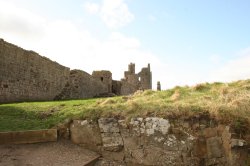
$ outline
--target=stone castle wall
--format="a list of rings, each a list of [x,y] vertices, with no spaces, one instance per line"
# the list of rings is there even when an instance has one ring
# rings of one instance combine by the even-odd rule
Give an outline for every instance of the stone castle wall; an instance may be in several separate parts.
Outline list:
[[[32,51],[28,51],[0,39],[0,103],[28,101],[45,101],[67,99],[75,99],[90,98],[98,96],[128,95],[140,90],[152,89],[152,76],[149,64],[148,67],[142,69],[139,73],[135,73],[135,64],[131,63],[128,67],[128,71],[124,71],[124,78],[120,81],[116,81],[112,80],[112,72],[103,70],[99,71],[94,71],[91,75],[83,71],[77,70],[72,70],[57,63]]]
[[[21,101],[30,101],[49,100],[53,100],[56,95],[62,90],[66,83],[69,75],[70,69],[39,55],[32,51],[28,51],[9,43],[5,42],[4,40],[0,39],[0,103],[12,102]]]
[[[124,73],[124,77],[120,82],[120,86],[118,86],[119,89],[112,88],[119,94],[124,95],[128,95],[133,93],[137,91],[138,90],[143,90],[152,89],[152,74],[150,70],[150,64],[148,64],[148,67],[142,68],[140,72],[139,73],[135,73],[135,64],[131,63],[128,66],[128,71],[125,71]],[[115,87],[117,87],[116,85]]]
[[[108,90],[105,84],[104,85],[101,81],[94,78],[89,74],[83,71],[79,70],[72,70],[71,69],[69,78],[65,86],[60,94],[56,96],[56,99],[60,100],[63,99],[75,99],[90,98],[100,96],[98,95],[102,94],[108,93]]]
[[[92,76],[94,78],[97,80],[100,80],[104,85],[105,83],[105,85],[109,94],[110,93],[112,92],[112,73],[109,71],[102,70],[100,71],[93,71]]]

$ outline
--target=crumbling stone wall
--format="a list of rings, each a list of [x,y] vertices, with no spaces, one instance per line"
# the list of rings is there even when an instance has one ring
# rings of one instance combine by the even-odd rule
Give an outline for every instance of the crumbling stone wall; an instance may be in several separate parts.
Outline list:
[[[115,88],[117,84],[114,86],[113,90],[117,93],[122,95],[126,95],[131,94],[137,91],[138,90],[143,90],[152,89],[152,74],[150,70],[150,64],[148,64],[148,67],[142,68],[142,69],[137,75],[135,72],[135,65],[134,63],[130,63],[128,66],[128,71],[125,71],[124,74],[124,78],[120,81],[122,86],[118,87],[120,89],[115,89]]]
[[[112,80],[112,93],[116,94],[117,95],[121,95],[121,88],[122,84],[121,81]]]
[[[148,67],[142,68],[140,72],[139,71],[138,75],[140,82],[140,88],[141,90],[152,89],[152,74],[150,70],[150,64],[148,64]]]
[[[110,93],[112,92],[112,73],[109,71],[102,70],[100,71],[93,71],[92,73],[92,77],[98,80],[100,80],[104,85],[105,83],[106,89],[107,87],[107,92]]]
[[[152,74],[150,70],[150,65],[142,69],[139,73],[135,74],[135,64],[129,63],[128,70],[124,72],[124,78],[120,81],[116,81],[112,80],[112,73],[109,71],[95,71],[90,75],[84,71],[76,70],[72,70],[57,63],[32,51],[28,51],[7,42],[0,38],[0,103],[27,101],[41,101],[58,99],[72,99],[91,98],[97,96],[113,96],[114,94],[119,95],[128,95],[140,90],[152,89]]]
[[[216,165],[221,166],[242,166],[249,165],[249,154],[248,150],[250,142],[249,138],[250,134],[246,132],[244,135],[235,132],[233,128],[229,126],[221,124],[217,121],[206,116],[201,116],[188,119],[169,119],[156,117],[136,118],[132,118],[129,122],[123,119],[109,118],[100,118],[97,122],[89,120],[74,120],[70,127],[71,138],[72,142],[85,146],[102,154],[105,159],[95,165],[143,165],[160,165],[158,166],[166,165],[177,166],[181,165],[186,166],[212,166]]]
[[[67,81],[68,77],[70,71],[69,68],[63,66],[44,57],[43,57],[32,51],[28,51],[9,43],[5,42],[4,40],[0,39],[0,103],[12,102],[21,101],[28,101],[49,100],[53,100],[56,95],[61,92]]]
[[[69,78],[65,86],[60,94],[55,97],[55,99],[76,99],[89,98],[99,96],[99,95],[104,93],[108,93],[108,90],[106,86],[101,80],[93,78],[91,75],[83,71],[79,70],[71,70],[70,73]]]

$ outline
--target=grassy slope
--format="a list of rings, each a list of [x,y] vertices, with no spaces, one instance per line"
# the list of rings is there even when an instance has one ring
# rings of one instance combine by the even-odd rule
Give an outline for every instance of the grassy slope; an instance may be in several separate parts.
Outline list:
[[[250,122],[250,80],[246,80],[244,81],[239,81],[227,84],[219,83],[208,84],[208,83],[197,85],[193,87],[176,87],[170,90],[158,92],[148,90],[143,92],[138,92],[131,96],[96,99],[64,101],[48,102],[34,102],[24,103],[4,104],[0,105],[0,131],[9,131],[50,128],[67,119],[86,119],[84,118],[96,119],[101,116],[109,117],[112,116],[117,116],[127,118],[138,116],[149,116],[178,117],[182,116],[187,118],[199,114],[208,113],[213,117],[226,123],[230,123],[236,125],[236,127],[247,127]]]

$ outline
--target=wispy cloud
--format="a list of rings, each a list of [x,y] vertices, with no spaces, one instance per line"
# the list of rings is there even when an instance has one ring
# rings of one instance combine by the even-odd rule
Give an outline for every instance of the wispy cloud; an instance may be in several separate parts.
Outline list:
[[[34,14],[30,11],[26,9],[22,8],[19,8],[12,4],[7,2],[8,1],[1,1],[0,4],[0,27],[2,34],[4,33],[8,33],[12,35],[13,36],[19,35],[20,36],[26,37],[27,40],[32,39],[38,36],[38,34],[42,35],[45,27],[46,21],[45,19],[39,16]]]
[[[29,12],[21,17],[19,12],[23,12],[23,8],[15,6],[15,4],[7,5],[0,2],[0,8],[6,8],[6,10],[0,10],[0,18],[7,17],[9,19],[1,19],[0,33],[2,38],[5,40],[27,49],[36,51],[40,54],[58,62],[73,69],[81,69],[90,73],[94,70],[108,70],[112,71],[114,79],[119,79],[123,77],[123,71],[127,69],[127,65],[131,62],[135,62],[137,71],[141,68],[146,66],[150,62],[154,73],[161,67],[163,66],[162,62],[151,52],[142,48],[140,40],[135,37],[126,35],[120,32],[111,32],[105,39],[103,38],[95,37],[90,29],[79,28],[74,22],[67,20],[48,20],[40,16],[35,13]],[[38,27],[35,34],[34,32],[28,30],[20,31],[20,26],[16,26],[18,21],[24,27]],[[32,18],[40,18],[35,21],[26,21]],[[26,37],[27,35],[31,35],[33,37],[28,41]],[[155,74],[153,79],[156,80]],[[37,25],[44,25],[40,27]],[[5,29],[12,29],[8,31]],[[8,25],[7,27],[2,27]]]
[[[230,60],[226,63],[215,70],[211,73],[211,80],[214,81],[233,81],[241,79],[249,79],[250,77],[250,67],[249,69],[250,63],[250,47],[249,47],[238,52],[238,56],[234,59]]]
[[[209,71],[205,74],[193,68],[188,62],[176,64],[165,61],[165,62],[156,55],[143,47],[141,40],[133,36],[126,35],[118,31],[111,31],[105,38],[101,37],[97,37],[91,29],[79,27],[76,23],[66,19],[60,20],[47,19],[35,13],[14,4],[10,4],[5,1],[0,1],[0,38],[18,45],[26,49],[33,50],[68,67],[73,68],[81,69],[90,73],[94,70],[108,70],[112,71],[114,79],[119,79],[124,76],[122,71],[127,70],[127,64],[135,61],[137,70],[147,65],[147,63],[151,63],[153,75],[153,85],[156,86],[156,81],[161,81],[163,89],[179,85],[191,85],[208,81],[228,81],[240,79],[250,78],[250,47],[239,52],[236,58],[226,63],[222,64],[219,57],[215,55],[211,57],[211,61],[206,63],[217,63],[213,71]],[[104,7],[105,0],[101,4],[95,5],[89,5],[89,10],[93,13],[100,15]],[[121,0],[117,0],[119,5],[125,2]],[[122,14],[116,19],[119,20]],[[119,27],[120,24],[114,24]],[[117,4],[113,6],[119,6]]]
[[[83,6],[86,11],[91,14],[97,14],[98,13],[100,9],[100,5],[97,3],[85,2]]]
[[[102,2],[101,3],[87,2],[84,5],[84,9],[91,14],[97,14],[107,27],[112,29],[122,27],[133,21],[135,17],[128,7],[124,0],[102,0]]]

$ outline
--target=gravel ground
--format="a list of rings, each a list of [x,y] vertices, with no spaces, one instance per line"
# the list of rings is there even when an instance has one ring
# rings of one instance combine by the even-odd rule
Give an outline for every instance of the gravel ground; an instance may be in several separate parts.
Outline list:
[[[88,162],[99,155],[94,152],[90,151],[79,146],[72,144],[70,141],[62,140],[58,142],[42,143],[33,144],[17,145],[0,145],[0,166],[84,166]]]

